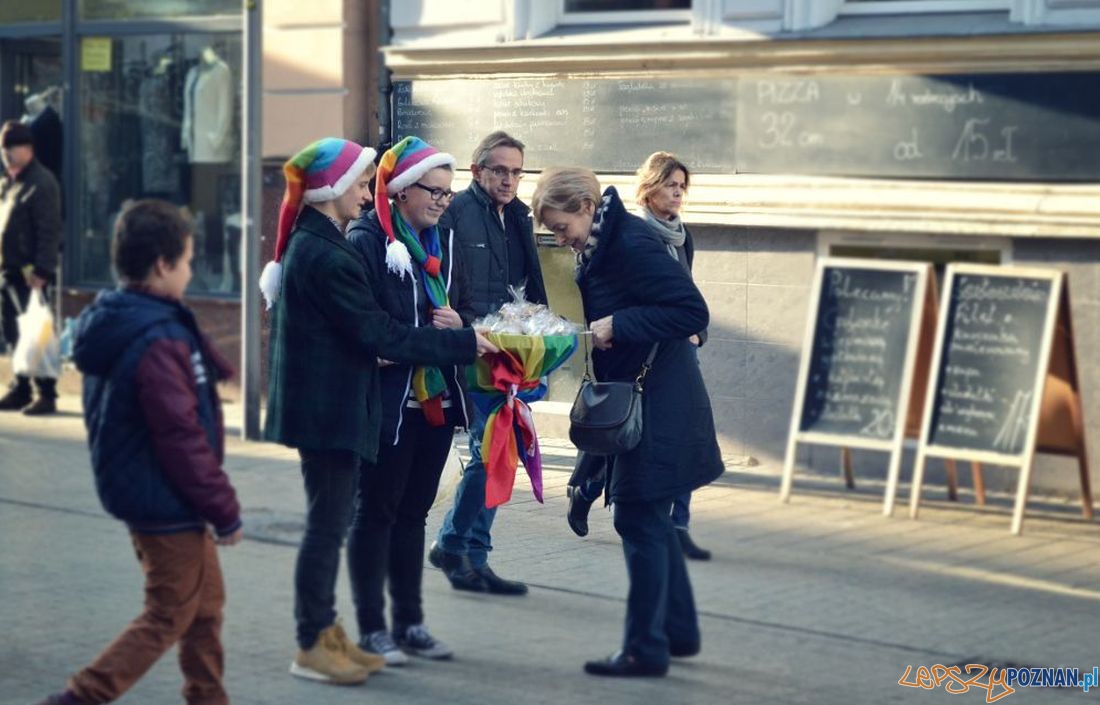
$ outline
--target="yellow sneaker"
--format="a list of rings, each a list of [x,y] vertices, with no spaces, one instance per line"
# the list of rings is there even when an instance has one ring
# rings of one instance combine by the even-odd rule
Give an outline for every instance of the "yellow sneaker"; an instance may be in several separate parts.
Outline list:
[[[342,632],[338,625],[332,625],[321,632],[314,646],[308,650],[300,650],[290,667],[290,673],[297,677],[340,685],[355,685],[363,683],[368,679],[370,671],[349,658],[344,647],[343,641],[337,632]]]
[[[345,655],[354,663],[366,669],[369,674],[382,670],[386,664],[385,658],[381,655],[364,651],[356,644],[350,640],[339,621],[337,621],[332,627],[337,638],[342,642]]]

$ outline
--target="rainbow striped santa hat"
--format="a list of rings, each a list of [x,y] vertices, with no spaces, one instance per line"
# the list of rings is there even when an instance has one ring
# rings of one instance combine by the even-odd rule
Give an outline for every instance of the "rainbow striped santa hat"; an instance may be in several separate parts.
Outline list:
[[[411,271],[411,257],[405,244],[398,240],[394,231],[389,199],[418,181],[430,170],[441,167],[455,167],[456,157],[437,149],[416,136],[408,136],[395,144],[383,154],[378,166],[375,188],[375,206],[380,224],[387,236],[386,261],[388,270],[398,274]]]
[[[316,203],[334,200],[342,196],[360,175],[372,164],[376,154],[376,150],[339,138],[324,138],[310,144],[284,164],[286,189],[280,208],[275,246],[274,259],[265,266],[260,278],[260,287],[270,309],[280,296],[282,274],[281,259],[287,248],[290,235],[303,203]]]

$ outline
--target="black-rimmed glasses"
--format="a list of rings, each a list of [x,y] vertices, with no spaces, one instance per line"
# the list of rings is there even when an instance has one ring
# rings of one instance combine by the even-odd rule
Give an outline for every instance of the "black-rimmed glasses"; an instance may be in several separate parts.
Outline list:
[[[443,200],[450,201],[455,197],[456,193],[452,190],[426,186],[418,182],[411,184],[429,193],[430,197],[433,202],[439,202]]]

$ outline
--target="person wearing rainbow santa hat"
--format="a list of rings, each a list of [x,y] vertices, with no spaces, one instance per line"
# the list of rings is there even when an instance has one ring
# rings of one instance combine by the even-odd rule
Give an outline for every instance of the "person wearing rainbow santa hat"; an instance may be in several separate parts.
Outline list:
[[[389,666],[406,664],[409,654],[431,659],[449,659],[453,651],[425,628],[421,591],[425,550],[425,526],[450,450],[456,426],[468,427],[472,412],[465,397],[461,368],[386,363],[381,369],[382,403],[381,443],[377,463],[362,466],[357,505],[348,540],[348,561],[362,650],[382,655]],[[441,216],[452,200],[455,158],[410,135],[382,155],[375,183],[375,210],[351,223],[348,238],[364,259],[380,305],[395,320],[420,327],[459,328],[470,325],[474,318],[459,242],[453,229],[437,227]],[[384,586],[390,584],[392,630],[386,630]]]
[[[376,151],[342,139],[324,138],[309,145],[283,166],[287,184],[279,216],[274,259],[261,273],[260,286],[272,313],[268,407],[264,432],[266,439],[298,449],[306,495],[306,525],[295,570],[295,616],[300,650],[289,668],[294,676],[340,684],[358,684],[384,665],[383,657],[358,650],[335,617],[335,590],[341,548],[351,516],[361,464],[377,460],[381,417],[378,357],[416,365],[451,365],[472,362],[478,353],[495,352],[496,347],[470,329],[417,328],[393,320],[379,305],[358,253],[345,238],[346,227],[372,199],[369,188]]]

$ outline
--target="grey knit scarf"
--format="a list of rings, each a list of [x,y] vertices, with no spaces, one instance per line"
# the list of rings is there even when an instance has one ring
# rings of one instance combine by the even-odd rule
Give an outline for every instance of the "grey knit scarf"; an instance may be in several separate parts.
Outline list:
[[[658,218],[647,207],[644,211],[645,218],[661,236],[668,247],[673,257],[678,259],[676,248],[683,247],[686,240],[686,230],[679,215],[667,220]]]

